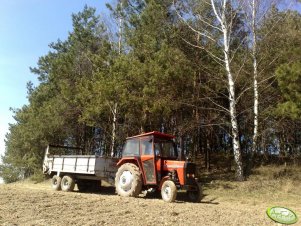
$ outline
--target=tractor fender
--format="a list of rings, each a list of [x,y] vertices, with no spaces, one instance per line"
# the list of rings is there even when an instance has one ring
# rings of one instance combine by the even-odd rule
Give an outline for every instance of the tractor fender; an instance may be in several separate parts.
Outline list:
[[[121,159],[117,162],[116,166],[117,164],[117,168],[118,167],[126,163],[132,163],[136,165],[141,169],[140,166],[139,161],[137,157],[125,157]]]

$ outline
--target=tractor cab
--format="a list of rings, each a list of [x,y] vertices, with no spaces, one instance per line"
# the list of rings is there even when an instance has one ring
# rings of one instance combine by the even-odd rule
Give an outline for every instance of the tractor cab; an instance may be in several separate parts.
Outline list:
[[[174,201],[178,189],[184,189],[190,192],[197,192],[199,197],[199,189],[195,177],[195,173],[196,169],[195,164],[178,160],[178,154],[176,146],[173,140],[174,136],[154,131],[127,138],[122,154],[122,159],[116,164],[119,168],[115,178],[115,185],[118,194],[122,196],[136,196],[143,190],[153,189],[161,191],[162,197],[166,202]],[[131,191],[134,186],[139,186],[134,189],[134,192]],[[171,192],[176,193],[174,194],[168,194]]]

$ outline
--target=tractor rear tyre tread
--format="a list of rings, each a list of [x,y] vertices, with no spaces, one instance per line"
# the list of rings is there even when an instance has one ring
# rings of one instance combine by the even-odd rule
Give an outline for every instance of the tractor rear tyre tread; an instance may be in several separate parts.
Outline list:
[[[116,174],[115,181],[115,185],[117,194],[124,197],[136,197],[141,193],[142,189],[142,180],[141,173],[139,169],[135,164],[130,163],[126,163],[119,167],[119,168]],[[121,185],[122,181],[124,181],[125,186]]]

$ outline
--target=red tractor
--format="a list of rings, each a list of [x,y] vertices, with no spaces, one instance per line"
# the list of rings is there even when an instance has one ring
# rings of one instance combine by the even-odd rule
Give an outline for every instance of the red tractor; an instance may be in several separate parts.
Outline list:
[[[201,191],[196,179],[196,165],[190,162],[178,160],[178,154],[176,146],[173,140],[174,136],[158,132],[151,132],[127,138],[122,154],[122,158],[117,162],[118,170],[115,179],[115,185],[117,193],[121,196],[132,197],[138,196],[142,190],[157,191],[161,191],[162,199],[167,202],[173,202],[176,198],[178,190],[186,190],[189,199],[194,202],[200,201],[201,195]]]

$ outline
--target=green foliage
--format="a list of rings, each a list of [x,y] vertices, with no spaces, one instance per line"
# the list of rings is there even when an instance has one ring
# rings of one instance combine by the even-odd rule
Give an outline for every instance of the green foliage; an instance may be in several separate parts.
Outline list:
[[[283,115],[288,116],[294,119],[301,119],[301,62],[297,62],[297,63],[281,65],[276,71],[277,78],[279,87],[284,98],[284,103],[279,103],[277,109],[279,114]]]
[[[34,182],[35,183],[43,182],[47,177],[43,173],[40,169],[37,169],[30,178],[30,180]]]
[[[3,163],[3,164],[0,165],[0,174],[3,179],[5,183],[12,183],[17,181],[23,178],[19,175],[21,175],[22,171],[14,166],[11,166],[13,165]]]

